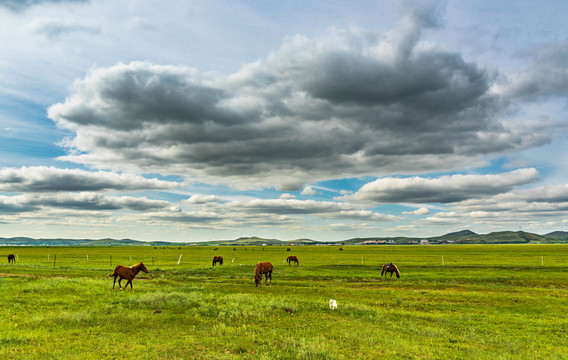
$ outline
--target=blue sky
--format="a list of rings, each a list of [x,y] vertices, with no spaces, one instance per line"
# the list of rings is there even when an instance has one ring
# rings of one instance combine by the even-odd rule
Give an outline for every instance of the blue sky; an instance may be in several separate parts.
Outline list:
[[[0,237],[130,238],[144,240],[198,241],[255,235],[286,240],[306,237],[321,241],[374,236],[434,236],[465,229],[480,233],[519,229],[539,233],[568,229],[567,137],[568,57],[568,26],[564,19],[568,4],[563,1],[288,1],[130,1],[0,0]]]

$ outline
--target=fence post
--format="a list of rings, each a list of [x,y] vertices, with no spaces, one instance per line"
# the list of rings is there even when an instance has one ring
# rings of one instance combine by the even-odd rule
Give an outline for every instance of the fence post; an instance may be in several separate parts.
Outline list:
[[[54,256],[54,266],[53,264],[54,268],[56,264],[56,253]]]
[[[88,264],[89,261],[89,257],[87,253],[86,258]]]
[[[112,255],[110,255],[110,266],[112,269]]]
[[[442,265],[444,266],[444,256],[442,255],[441,257],[442,261]]]
[[[181,253],[177,262],[177,265],[179,265],[182,257],[182,255]]]
[[[544,266],[543,256],[541,256],[541,266]]]

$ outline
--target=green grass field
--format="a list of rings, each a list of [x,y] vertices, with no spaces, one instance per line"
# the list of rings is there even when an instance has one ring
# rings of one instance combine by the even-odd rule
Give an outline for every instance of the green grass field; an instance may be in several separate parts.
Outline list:
[[[23,359],[411,359],[568,359],[568,245],[445,245],[441,246],[347,246],[340,252],[337,247],[293,247],[290,253],[283,247],[221,247],[215,252],[212,247],[102,247],[0,248],[0,357]],[[140,273],[134,281],[134,292],[113,290],[109,275],[116,264],[131,265],[140,261],[147,265],[150,274]],[[255,288],[252,272],[257,261],[270,261],[274,264],[273,285]],[[401,279],[380,277],[380,266],[387,261],[397,264],[402,273]],[[288,255],[298,255],[300,266],[288,266],[283,262]],[[224,256],[224,266],[210,267],[213,255]],[[338,309],[332,312],[328,306],[330,298],[337,299]],[[11,252],[18,256],[16,264],[8,264],[7,256]]]

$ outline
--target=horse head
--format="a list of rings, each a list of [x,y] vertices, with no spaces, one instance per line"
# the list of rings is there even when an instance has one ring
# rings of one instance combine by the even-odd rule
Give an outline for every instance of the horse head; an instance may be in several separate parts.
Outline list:
[[[143,272],[147,273],[149,272],[145,265],[141,262],[140,263],[140,270],[145,271]]]

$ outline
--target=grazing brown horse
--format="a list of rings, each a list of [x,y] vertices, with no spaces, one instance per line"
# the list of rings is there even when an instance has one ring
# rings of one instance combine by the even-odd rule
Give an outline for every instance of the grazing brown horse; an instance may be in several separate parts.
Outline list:
[[[400,278],[400,272],[396,266],[396,265],[392,263],[387,263],[389,264],[384,264],[382,269],[381,276],[382,277],[384,273],[385,275],[390,272],[392,278],[393,273],[396,273],[396,277],[399,278]]]
[[[255,286],[261,286],[262,275],[265,274],[265,286],[267,282],[270,277],[270,286],[271,286],[273,266],[271,262],[260,262],[256,264],[254,275],[255,273]]]
[[[297,256],[288,256],[286,260],[289,266],[291,262],[295,262],[297,267],[299,264],[299,262]]]
[[[216,263],[220,263],[218,264],[221,265],[223,264],[223,257],[221,256],[214,256],[212,264],[213,267],[214,265],[215,267]]]
[[[8,257],[8,262],[10,263],[14,262],[15,264],[15,255],[13,254],[9,254]]]
[[[113,273],[108,276],[114,277],[113,288],[114,289],[117,277],[119,277],[118,283],[119,285],[119,289],[122,291],[121,283],[122,279],[128,280],[124,288],[125,288],[130,284],[132,292],[132,281],[139,272],[141,270],[147,273],[149,272],[145,265],[141,261],[139,264],[128,267],[120,265],[116,266]]]

